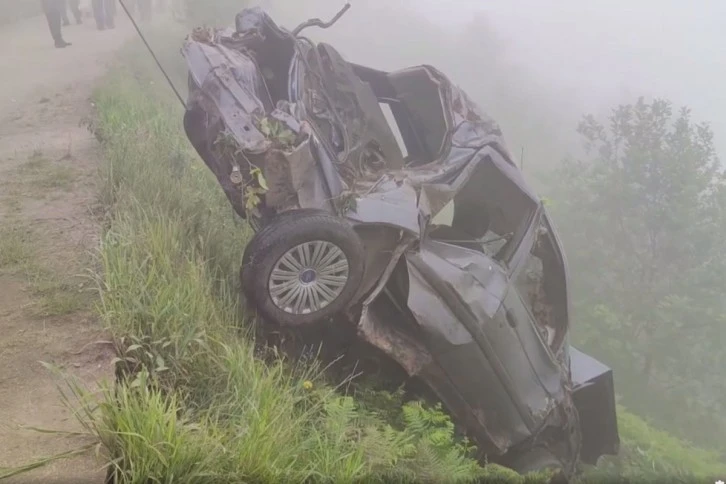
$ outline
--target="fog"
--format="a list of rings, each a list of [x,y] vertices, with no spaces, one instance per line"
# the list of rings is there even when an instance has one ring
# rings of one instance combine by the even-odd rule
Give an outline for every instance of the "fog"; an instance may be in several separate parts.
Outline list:
[[[720,50],[726,43],[723,21],[726,16],[726,3],[715,0],[703,0],[695,2],[641,0],[637,2],[622,0],[592,0],[585,2],[570,0],[543,2],[535,0],[511,0],[485,3],[473,1],[461,1],[467,12],[483,11],[507,47],[510,59],[529,68],[534,76],[554,89],[568,91],[572,105],[584,111],[596,111],[617,101],[629,101],[639,95],[658,96],[692,107],[697,119],[710,120],[717,134],[719,148],[726,148],[726,138],[718,135],[726,132],[726,98],[722,87],[726,78],[726,62]],[[434,16],[443,17],[448,11],[433,1],[427,1],[427,10]],[[466,14],[455,13],[450,17],[460,23],[465,21]]]
[[[501,123],[512,151],[518,158],[523,147],[527,167],[547,169],[568,153],[577,150],[579,144],[574,131],[577,122],[585,112],[606,116],[612,107],[621,102],[634,102],[639,96],[668,98],[677,106],[691,106],[695,120],[711,122],[719,152],[726,151],[726,95],[721,87],[726,80],[726,59],[716,51],[726,43],[726,32],[721,26],[726,14],[726,3],[712,0],[689,3],[674,0],[629,2],[625,0],[554,1],[516,0],[485,2],[474,0],[443,2],[435,0],[353,1],[351,10],[329,31],[307,31],[315,39],[332,42],[351,60],[390,70],[417,63],[435,64],[466,90]],[[289,27],[310,16],[331,17],[344,2],[335,0],[305,1],[305,9],[282,1],[267,0],[257,3],[270,10],[281,23]]]

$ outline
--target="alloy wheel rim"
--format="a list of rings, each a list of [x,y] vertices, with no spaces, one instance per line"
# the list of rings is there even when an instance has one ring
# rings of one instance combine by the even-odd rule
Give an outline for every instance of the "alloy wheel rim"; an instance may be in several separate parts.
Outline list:
[[[282,255],[274,265],[268,281],[268,289],[270,297],[277,308],[287,313],[299,315],[314,313],[326,307],[338,298],[346,286],[349,275],[349,264],[345,253],[336,245],[327,241],[316,240],[300,244],[292,248]]]

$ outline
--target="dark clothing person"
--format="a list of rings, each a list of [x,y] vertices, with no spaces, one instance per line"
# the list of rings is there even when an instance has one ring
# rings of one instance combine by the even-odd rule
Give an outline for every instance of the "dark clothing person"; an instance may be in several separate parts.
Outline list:
[[[67,0],[68,4],[77,24],[82,24],[82,14],[80,8],[80,0]]]
[[[63,25],[66,26],[70,24],[68,17],[67,12],[69,6],[74,17],[77,24],[82,24],[82,18],[80,9],[79,5],[81,0],[61,0],[62,6],[62,13]]]
[[[62,9],[64,6],[62,0],[41,0],[41,4],[49,26],[50,31],[55,43],[55,48],[63,48],[72,44],[65,41],[62,36],[61,24],[62,22]]]
[[[92,0],[92,7],[97,27],[99,30],[103,30],[107,28],[114,28],[115,2],[114,0]]]
[[[61,5],[61,9],[62,25],[67,27],[70,23],[67,14],[67,0],[60,0]]]

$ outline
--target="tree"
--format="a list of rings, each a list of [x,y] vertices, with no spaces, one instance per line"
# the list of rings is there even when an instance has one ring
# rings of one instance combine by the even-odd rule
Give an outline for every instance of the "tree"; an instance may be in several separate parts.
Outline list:
[[[657,418],[662,425],[693,439],[714,428],[713,420],[723,410],[718,397],[726,397],[726,382],[716,369],[726,367],[720,342],[725,334],[726,299],[722,294],[726,284],[726,193],[723,172],[713,145],[713,135],[708,125],[694,123],[686,107],[674,114],[671,103],[663,99],[647,102],[641,98],[635,103],[615,107],[606,126],[587,115],[577,127],[585,146],[585,159],[566,161],[549,182],[555,219],[561,227],[572,280],[574,307],[574,333],[576,341],[614,367],[617,389],[632,408]]]

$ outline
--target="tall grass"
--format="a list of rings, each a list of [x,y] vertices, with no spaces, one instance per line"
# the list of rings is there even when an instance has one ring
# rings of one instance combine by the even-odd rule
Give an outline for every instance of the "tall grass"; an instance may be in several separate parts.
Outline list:
[[[181,128],[181,111],[128,64],[110,75],[95,96],[99,113],[93,127],[106,146],[105,184],[101,196],[109,211],[101,252],[100,312],[118,344],[118,366],[125,376],[114,391],[107,391],[96,411],[78,388],[74,389],[86,411],[84,421],[105,447],[120,483],[163,482],[473,482],[485,476],[499,476],[501,482],[522,482],[526,478],[494,466],[481,467],[471,457],[470,445],[455,438],[453,424],[443,411],[416,403],[398,404],[399,424],[388,423],[375,409],[367,408],[327,384],[315,361],[291,363],[272,351],[257,348],[238,301],[237,272],[250,230],[236,218],[211,173],[191,152]]]

